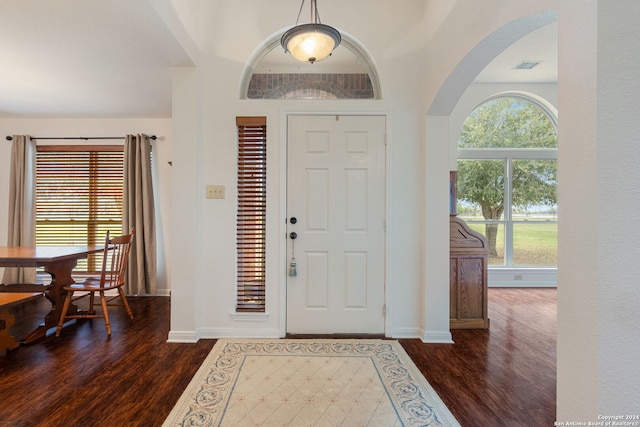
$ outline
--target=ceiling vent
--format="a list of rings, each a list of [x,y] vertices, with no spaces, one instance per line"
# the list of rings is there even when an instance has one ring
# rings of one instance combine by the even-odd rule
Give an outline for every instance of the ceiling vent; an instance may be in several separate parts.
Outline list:
[[[523,60],[515,66],[514,65],[513,69],[524,70],[528,70],[532,69],[541,63],[543,61],[531,60]]]

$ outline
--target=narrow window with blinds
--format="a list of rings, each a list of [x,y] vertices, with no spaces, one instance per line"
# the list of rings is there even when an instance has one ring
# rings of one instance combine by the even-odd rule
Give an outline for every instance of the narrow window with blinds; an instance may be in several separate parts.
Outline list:
[[[266,165],[266,117],[237,117],[236,122],[238,133],[238,159],[237,186],[238,190],[237,209],[237,299],[236,312],[265,312],[266,270]]]
[[[122,231],[123,187],[123,146],[91,145],[76,146],[40,145],[37,148],[36,167],[36,245],[102,245],[107,231],[114,235],[120,235]],[[79,261],[74,271],[80,273],[94,273],[100,269],[101,261],[99,256],[91,256],[87,259]]]

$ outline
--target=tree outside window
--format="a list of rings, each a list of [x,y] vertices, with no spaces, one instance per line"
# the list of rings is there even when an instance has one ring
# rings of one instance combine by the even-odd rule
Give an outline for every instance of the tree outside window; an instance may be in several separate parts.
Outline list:
[[[545,111],[538,105],[526,99],[517,97],[501,97],[489,100],[474,110],[464,122],[458,144],[457,203],[458,214],[473,228],[486,236],[489,244],[489,264],[496,266],[555,266],[557,261],[557,134],[555,126]]]

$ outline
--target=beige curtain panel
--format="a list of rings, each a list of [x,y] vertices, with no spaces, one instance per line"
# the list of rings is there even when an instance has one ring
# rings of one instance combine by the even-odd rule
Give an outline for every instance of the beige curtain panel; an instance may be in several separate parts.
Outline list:
[[[135,234],[130,251],[125,290],[126,294],[139,295],[156,294],[157,280],[155,215],[151,163],[151,141],[149,136],[142,134],[126,136],[124,150],[124,196],[123,233],[128,233],[131,227],[135,227]]]
[[[35,182],[36,160],[36,143],[27,135],[14,135],[11,156],[9,197],[8,204],[8,223],[7,246],[35,246],[36,235],[35,210]],[[36,268],[21,268],[13,267],[5,269],[2,282],[6,284],[21,283],[36,283]]]

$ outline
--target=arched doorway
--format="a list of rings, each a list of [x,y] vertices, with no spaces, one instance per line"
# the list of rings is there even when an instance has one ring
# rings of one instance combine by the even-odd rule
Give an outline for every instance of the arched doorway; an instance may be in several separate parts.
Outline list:
[[[449,271],[447,261],[449,257],[449,216],[441,208],[449,205],[449,172],[456,169],[457,153],[456,140],[459,126],[452,125],[454,110],[467,90],[479,74],[499,55],[523,37],[547,25],[557,22],[557,13],[554,9],[520,18],[499,28],[477,44],[460,60],[440,86],[428,109],[425,124],[424,169],[429,172],[424,184],[425,191],[424,216],[430,220],[424,222],[424,241],[428,242],[424,268],[431,273],[425,277],[425,288],[433,294],[448,295],[449,289]],[[437,316],[443,300],[432,298],[424,301],[425,324],[437,324],[439,320]],[[438,342],[438,337],[425,336],[424,341]],[[446,163],[441,160],[447,151],[450,162]]]

